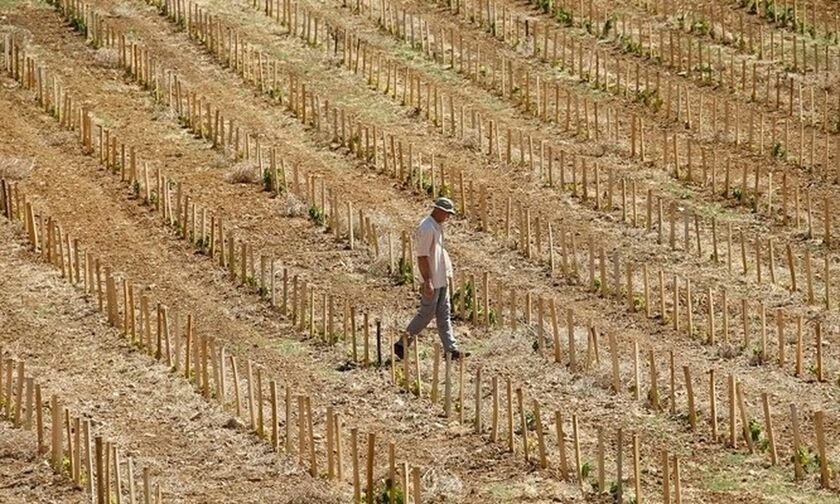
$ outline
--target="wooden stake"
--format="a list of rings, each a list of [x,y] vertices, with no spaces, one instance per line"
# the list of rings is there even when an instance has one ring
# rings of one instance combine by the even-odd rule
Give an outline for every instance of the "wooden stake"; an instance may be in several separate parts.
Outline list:
[[[820,461],[820,482],[822,488],[831,488],[831,482],[829,468],[829,462],[826,451],[826,444],[824,428],[824,410],[815,411],[814,417],[816,436],[817,449]]]
[[[710,400],[710,418],[712,434],[712,438],[716,443],[718,440],[718,428],[717,411],[716,388],[715,372],[714,368],[709,370]]]
[[[309,441],[310,474],[313,478],[318,476],[315,441],[313,425],[314,421],[313,422],[310,397],[306,396],[304,399],[308,429],[307,429]]]
[[[696,414],[694,398],[693,385],[689,366],[685,365],[683,367],[683,371],[686,388],[688,405],[688,414],[690,426],[692,431],[696,431]],[[672,395],[675,393],[673,390]]]
[[[754,445],[749,427],[750,417],[746,409],[745,401],[743,395],[743,390],[741,383],[737,383],[736,386],[738,406],[742,423],[742,434],[748,446],[750,453],[754,453]]]
[[[602,426],[597,426],[597,463],[598,469],[597,484],[598,492],[605,492],[605,452],[603,428]]]
[[[95,436],[94,441],[95,446],[96,484],[97,489],[96,494],[98,504],[110,504],[106,499],[106,492],[105,488],[107,483],[104,476],[103,443],[101,436]],[[89,474],[89,478],[93,478],[93,474]]]
[[[673,458],[674,489],[674,504],[682,504],[681,495],[681,479],[679,459],[676,455]]]
[[[353,472],[353,502],[356,504],[361,504],[361,493],[359,460],[358,445],[358,428],[354,427],[351,430],[351,453]]]
[[[499,392],[497,375],[491,378],[492,398],[492,412],[491,433],[490,437],[491,441],[495,443],[498,439],[499,401]]]
[[[510,452],[514,452],[514,434],[513,411],[513,399],[512,384],[510,378],[506,378],[506,395],[507,415],[508,445],[508,449]]]
[[[372,504],[374,501],[374,495],[376,492],[374,486],[374,468],[375,446],[376,437],[374,433],[368,433],[367,456],[367,473],[366,471],[367,480],[366,489],[367,503]]]
[[[527,465],[529,461],[528,431],[523,400],[523,393],[521,388],[517,388],[516,391],[517,404],[519,409],[520,425],[522,436],[524,459]]]
[[[540,467],[544,469],[548,467],[548,464],[546,454],[540,410],[538,401],[534,400],[534,415],[536,427],[538,446],[540,461]]]
[[[619,373],[618,346],[614,333],[611,332],[608,337],[610,349],[612,368],[612,384],[613,392],[616,394],[620,393],[621,389],[621,385]]]
[[[663,503],[670,504],[670,483],[669,458],[667,450],[662,450],[661,454],[662,466],[663,497]]]
[[[54,471],[59,474],[62,470],[62,464],[64,453],[63,451],[62,430],[63,411],[58,396],[52,395],[50,403],[51,413],[51,460]],[[8,396],[6,400],[11,400]]]
[[[273,450],[276,451],[279,449],[279,433],[277,397],[277,388],[275,380],[270,380],[269,384],[270,388],[271,416],[272,425],[271,426],[271,442]],[[330,464],[330,477],[332,477],[332,464],[331,450],[328,451]],[[237,392],[237,416],[238,414],[238,385],[234,385]],[[332,441],[329,435],[332,429],[328,429],[328,440]],[[328,445],[331,447],[332,443],[328,441]]]
[[[772,465],[777,465],[777,452],[770,408],[768,395],[765,391],[762,395],[763,408],[765,419],[765,424],[769,447],[770,456]]]
[[[576,475],[579,486],[582,488],[584,482],[582,476],[581,456],[579,438],[578,421],[577,414],[573,413],[572,418],[573,438],[575,458]]]
[[[632,437],[633,443],[634,474],[634,482],[636,503],[642,502],[641,481],[640,451],[639,434],[634,433]]]

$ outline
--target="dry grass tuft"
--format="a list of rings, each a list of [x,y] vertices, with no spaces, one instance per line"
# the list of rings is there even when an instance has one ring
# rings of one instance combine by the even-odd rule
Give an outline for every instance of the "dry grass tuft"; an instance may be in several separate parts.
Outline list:
[[[35,161],[34,159],[17,158],[4,158],[0,157],[0,178],[16,180],[21,180],[27,178],[34,169]]]
[[[112,14],[117,17],[122,17],[129,18],[137,15],[137,10],[131,6],[127,4],[123,3],[119,3],[112,8],[111,11]]]
[[[479,151],[479,140],[476,136],[470,135],[465,135],[463,142],[464,148],[477,152]]]
[[[424,490],[424,497],[428,496],[431,498],[442,498],[442,500],[455,500],[464,493],[464,486],[462,480],[453,474],[444,472],[434,468],[429,468],[421,477]]]
[[[226,178],[228,182],[236,184],[248,183],[250,184],[257,183],[260,179],[260,175],[258,172],[258,167],[256,163],[250,160],[244,160],[234,164],[228,172]]]
[[[61,130],[50,134],[45,138],[45,142],[50,146],[71,145],[76,141],[76,134],[70,131]]]
[[[117,49],[113,48],[99,48],[94,55],[95,64],[100,67],[109,68],[115,68],[119,67],[119,53]]]
[[[177,120],[177,115],[173,110],[168,107],[161,105],[156,105],[153,111],[153,120],[158,121],[173,121]]]
[[[288,193],[285,198],[285,216],[290,217],[308,217],[308,209],[307,205],[293,194],[292,193]]]
[[[719,347],[718,354],[722,359],[732,359],[736,357],[740,354],[740,350],[737,345],[734,345],[730,343],[724,343]]]

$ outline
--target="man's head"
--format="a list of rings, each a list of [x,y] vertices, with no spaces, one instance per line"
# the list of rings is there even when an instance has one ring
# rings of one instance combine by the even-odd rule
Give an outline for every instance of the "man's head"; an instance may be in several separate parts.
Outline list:
[[[450,216],[456,214],[454,204],[449,198],[441,197],[436,199],[433,205],[432,216],[436,222],[441,223],[445,222]]]

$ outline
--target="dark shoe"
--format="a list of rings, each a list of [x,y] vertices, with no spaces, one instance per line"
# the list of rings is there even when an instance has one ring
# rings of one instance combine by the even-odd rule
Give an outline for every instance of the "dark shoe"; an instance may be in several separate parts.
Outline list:
[[[468,357],[472,354],[469,352],[457,350],[453,350],[455,351],[450,352],[452,361],[453,360],[459,360],[459,359]]]
[[[401,342],[396,342],[393,346],[393,352],[397,359],[402,360],[404,356],[404,350]]]

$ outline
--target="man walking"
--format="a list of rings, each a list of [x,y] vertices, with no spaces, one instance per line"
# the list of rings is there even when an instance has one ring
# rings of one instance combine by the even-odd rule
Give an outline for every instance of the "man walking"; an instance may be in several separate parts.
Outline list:
[[[410,345],[421,331],[435,318],[439,336],[445,352],[449,352],[454,360],[469,355],[461,352],[453,333],[450,318],[450,307],[448,287],[448,280],[452,275],[452,268],[449,256],[444,247],[443,225],[451,215],[455,215],[454,204],[450,199],[442,197],[435,200],[431,214],[422,220],[416,230],[415,238],[418,267],[423,280],[420,307],[407,327],[405,340]],[[394,354],[402,360],[404,354],[403,339],[394,344]]]

